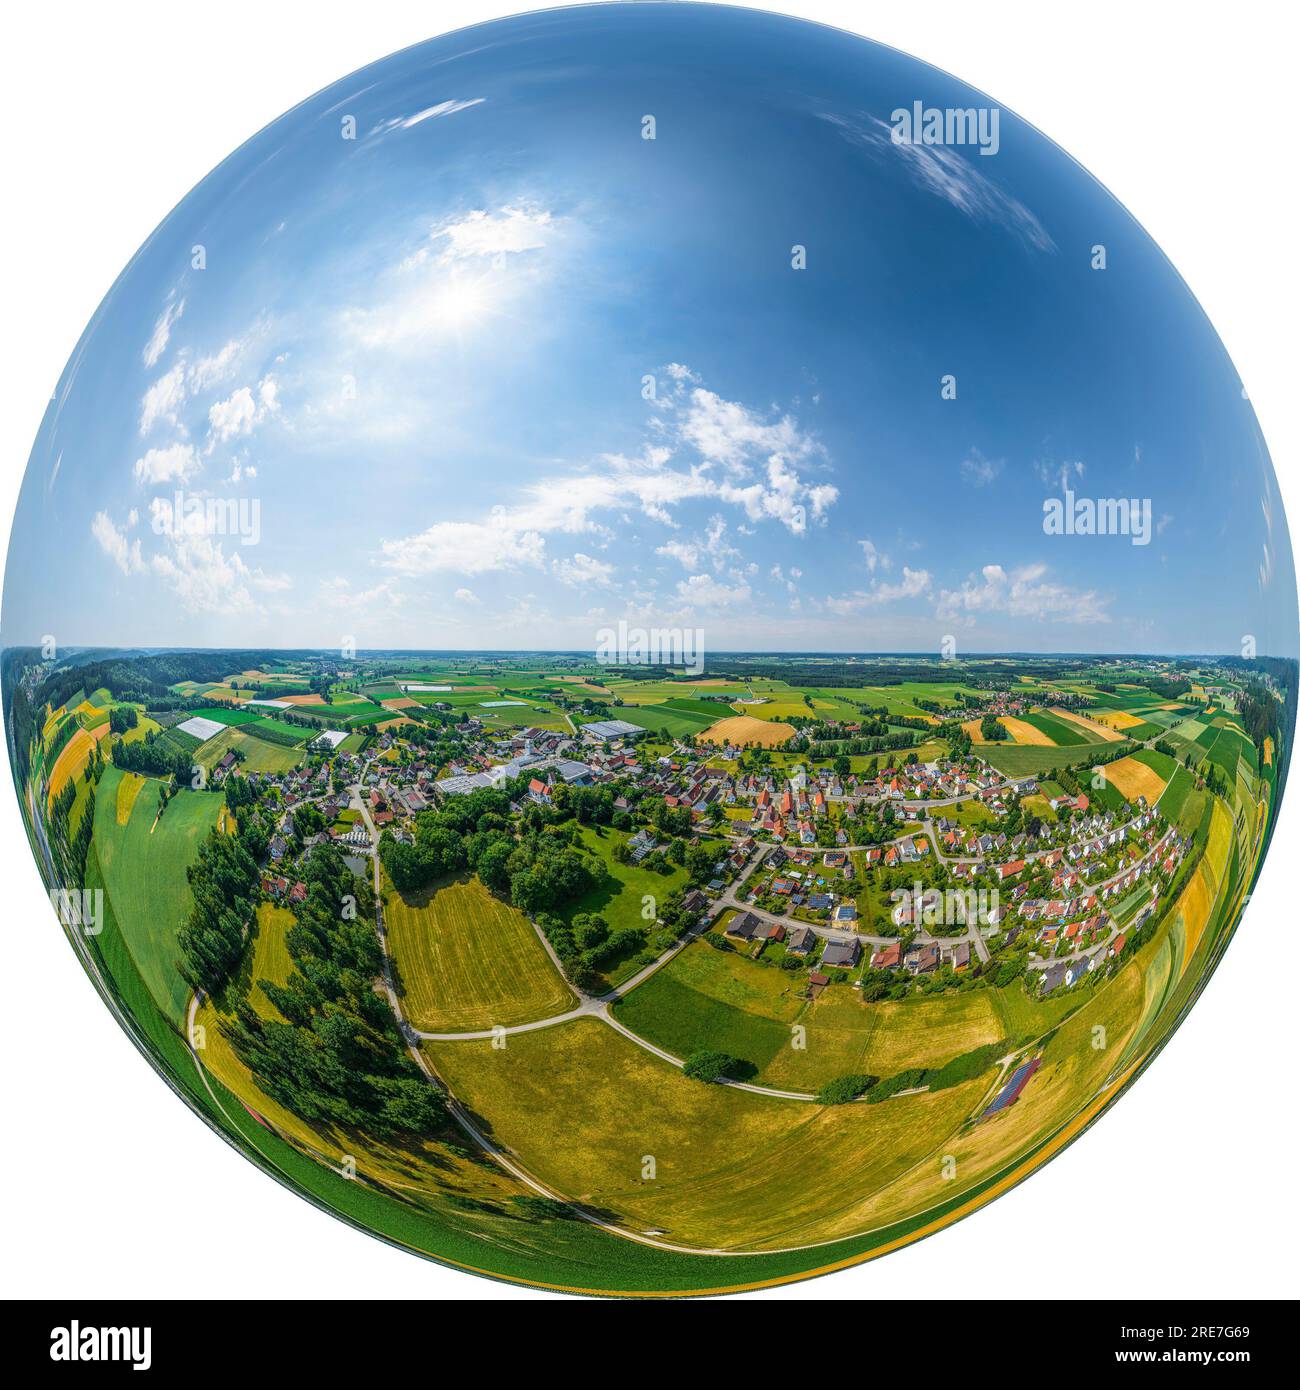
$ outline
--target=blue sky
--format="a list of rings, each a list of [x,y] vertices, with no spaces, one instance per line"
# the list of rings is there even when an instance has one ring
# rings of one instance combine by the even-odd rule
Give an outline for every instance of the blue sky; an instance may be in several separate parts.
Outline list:
[[[888,122],[895,108],[988,106],[973,90],[914,60],[835,31],[750,12],[652,6],[558,11],[471,29],[385,59],[307,100],[241,148],[181,202],[114,285],[69,363],[32,454],[11,544],[3,606],[6,643],[54,635],[63,645],[321,645],[594,649],[597,631],[618,621],[702,628],[709,649],[937,650],[947,634],[961,651],[1237,651],[1250,633],[1262,654],[1296,651],[1296,586],[1287,528],[1266,448],[1230,361],[1186,287],[1124,210],[1066,156],[1003,109],[998,150],[893,143]],[[1066,482],[1079,497],[1151,499],[1152,537],[1044,535],[1042,504]],[[188,501],[257,504],[255,545],[209,522],[167,530],[164,515],[179,490]]]

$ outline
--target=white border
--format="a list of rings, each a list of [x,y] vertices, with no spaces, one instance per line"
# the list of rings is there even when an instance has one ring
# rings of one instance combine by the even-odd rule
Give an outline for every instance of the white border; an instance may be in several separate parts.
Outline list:
[[[305,5],[248,0],[199,7],[140,0],[128,7],[68,0],[11,12],[0,60],[7,110],[7,214],[0,222],[6,308],[0,354],[6,408],[0,421],[0,512],[6,537],[23,468],[50,392],[81,330],[121,267],[172,206],[233,147],[298,100],[366,62],[439,31],[539,6],[465,1],[454,6],[321,0]],[[1222,5],[1094,0],[1087,5],[929,0],[913,5],[790,2],[773,8],[862,32],[953,72],[1034,123],[1098,176],[1138,218],[1188,281],[1228,346],[1260,416],[1292,519],[1300,517],[1294,373],[1297,310],[1292,111],[1297,24],[1289,9],[1261,0]],[[10,794],[0,789],[0,862],[7,891],[0,1041],[8,1122],[6,1255],[0,1290],[6,1296],[537,1298],[549,1296],[476,1279],[413,1258],[356,1232],[287,1194],[192,1117],[140,1058],[101,1003],[51,917]],[[1298,1198],[1290,1161],[1297,1140],[1289,1022],[1295,1011],[1294,920],[1284,872],[1297,846],[1294,809],[1288,804],[1245,924],[1202,1000],[1151,1070],[1093,1131],[1013,1192],[941,1235],[848,1273],[747,1296],[789,1300],[997,1297],[1294,1296]]]

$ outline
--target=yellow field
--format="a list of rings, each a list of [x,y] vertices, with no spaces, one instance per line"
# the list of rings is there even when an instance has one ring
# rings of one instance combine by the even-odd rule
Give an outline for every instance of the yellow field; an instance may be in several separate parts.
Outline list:
[[[295,924],[294,914],[288,909],[272,903],[263,902],[257,908],[257,932],[254,938],[250,977],[249,1003],[256,1012],[265,1018],[281,1021],[281,1016],[257,984],[263,980],[279,985],[286,984],[293,970],[293,963],[286,944],[286,934]]]
[[[1212,871],[1212,882],[1216,889],[1225,876],[1231,852],[1233,832],[1232,819],[1221,800],[1214,798],[1204,861]]]
[[[795,734],[793,726],[773,720],[766,720],[747,715],[737,715],[720,720],[701,733],[698,738],[702,741],[718,744],[730,743],[739,746],[779,747]]]
[[[254,692],[243,689],[236,690],[228,686],[216,686],[204,693],[206,698],[227,702],[241,704],[254,697]]]
[[[1000,716],[999,721],[1008,731],[1016,744],[1035,746],[1055,746],[1051,738],[1044,732],[1024,721],[1011,716]]]
[[[473,1031],[531,1021],[566,1011],[577,1002],[523,914],[492,896],[477,878],[463,878],[433,891],[403,897],[385,877],[385,918],[405,1014],[418,1030],[434,1032]]]
[[[845,1236],[869,1227],[863,1211],[894,1182],[915,1171],[920,1181],[899,1215],[952,1195],[940,1169],[943,1147],[988,1091],[994,1073],[948,1090],[900,1097],[875,1105],[820,1106],[696,1082],[596,1019],[581,1020],[510,1037],[502,1050],[485,1041],[424,1044],[424,1052],[457,1097],[491,1125],[493,1135],[535,1176],[569,1198],[617,1213],[633,1231],[658,1230],[675,1243],[718,1249],[771,1249]]]
[[[1265,765],[1271,765],[1273,760],[1274,747],[1272,737],[1265,737],[1263,752]]]
[[[1009,742],[1019,745],[1053,746],[1052,741],[1045,733],[1019,719],[1009,716],[999,716],[997,722],[1007,729],[1010,736]],[[972,743],[986,745],[990,743],[981,733],[981,718],[963,721],[962,727],[971,738]]]
[[[406,716],[396,715],[392,718],[384,720],[374,725],[374,731],[379,732],[399,728],[405,725],[417,722]],[[388,752],[396,755],[389,760],[396,761],[400,755],[397,750],[391,748]]]
[[[999,1039],[1004,1035],[991,990],[976,990],[968,993],[868,1005],[867,1010],[878,1019],[862,1060],[862,1071],[885,1077],[916,1066],[934,1066]],[[862,1011],[863,1006],[855,1001],[854,1008]]]
[[[1099,722],[1115,729],[1120,730],[1133,727],[1144,722],[1142,719],[1126,711],[1118,710],[1098,710],[1093,717]]]
[[[1203,860],[1189,879],[1178,899],[1175,910],[1176,917],[1181,919],[1183,934],[1183,953],[1181,973],[1185,973],[1191,962],[1211,913],[1217,893],[1217,883],[1207,882],[1207,863]]]
[[[408,696],[401,696],[384,699],[379,702],[383,708],[396,711],[412,708],[419,708],[419,702]]]
[[[49,781],[49,800],[51,804],[69,782],[82,774],[97,743],[107,734],[109,726],[107,722],[92,730],[78,729],[61,751],[51,771]]]
[[[141,775],[128,771],[123,773],[118,785],[115,810],[117,824],[124,826],[128,824],[132,809],[145,780]]]
[[[1057,718],[1091,732],[1108,742],[1123,741],[1123,735],[1114,728],[1106,724],[1097,722],[1092,719],[1060,707],[1051,707],[1048,712]]]
[[[1164,779],[1152,768],[1130,757],[1125,757],[1104,767],[1106,780],[1118,789],[1125,798],[1131,801],[1140,795],[1145,797],[1148,805],[1154,805],[1163,791],[1166,784]]]

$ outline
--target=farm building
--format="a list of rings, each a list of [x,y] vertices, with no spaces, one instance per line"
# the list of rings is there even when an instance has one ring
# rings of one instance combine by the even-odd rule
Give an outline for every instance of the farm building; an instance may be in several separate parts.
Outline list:
[[[644,728],[621,720],[614,719],[592,722],[581,726],[581,734],[591,741],[604,743],[622,739],[634,739],[646,733]]]

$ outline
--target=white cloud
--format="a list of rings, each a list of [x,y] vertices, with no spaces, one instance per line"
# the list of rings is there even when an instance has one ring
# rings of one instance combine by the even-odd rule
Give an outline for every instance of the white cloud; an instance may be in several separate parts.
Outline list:
[[[188,383],[190,390],[197,393],[219,384],[232,374],[236,360],[244,349],[245,344],[238,340],[231,340],[215,353],[201,358],[193,364],[189,370]]]
[[[515,569],[522,565],[538,566],[544,561],[545,541],[538,532],[518,527],[515,517],[504,509],[496,509],[485,522],[438,522],[419,535],[380,543],[385,563],[401,574],[416,576],[441,571],[473,574]]]
[[[257,607],[250,591],[279,592],[292,586],[287,576],[267,574],[246,565],[237,549],[226,555],[223,543],[204,531],[182,528],[169,535],[170,550],[152,556],[151,567],[173,590],[186,608],[192,611],[215,611],[248,613]]]
[[[553,566],[554,573],[563,583],[575,587],[590,585],[607,585],[613,573],[613,566],[577,551],[571,558],[559,560]]]
[[[186,371],[183,363],[178,363],[147,389],[142,400],[139,430],[141,435],[147,435],[157,423],[162,422],[177,426],[179,411],[187,396]]]
[[[669,467],[676,449],[666,444],[647,444],[640,458],[608,453],[585,471],[544,478],[524,489],[522,501],[496,507],[479,519],[437,522],[419,534],[381,542],[384,564],[412,576],[444,570],[471,574],[541,565],[546,562],[546,536],[556,532],[573,535],[604,530],[596,516],[609,512],[624,514],[631,508],[664,525],[676,526],[675,509],[682,503],[705,498],[742,508],[750,521],[777,520],[795,535],[804,532],[811,521],[823,524],[839,493],[832,484],[811,485],[781,454],[769,455],[759,478],[742,462],[721,480],[713,476],[708,462]],[[657,552],[693,570],[706,558],[716,571],[741,557],[727,539],[727,522],[714,514],[703,536],[664,543]],[[809,453],[815,448],[787,417],[777,429],[798,453]]]
[[[972,486],[981,487],[989,485],[1000,475],[1004,466],[1004,459],[989,460],[977,449],[972,449],[966,458],[961,461],[960,469],[963,479]]]
[[[692,606],[703,607],[714,607],[746,602],[751,598],[751,589],[747,583],[741,582],[733,586],[728,586],[710,575],[699,574],[680,581],[677,586],[677,594],[684,601]]]
[[[869,573],[875,573],[878,569],[889,570],[891,563],[889,557],[879,550],[871,539],[865,538],[858,541],[863,552],[864,562]]]
[[[1019,566],[1008,572],[999,564],[984,565],[978,576],[970,576],[959,589],[941,591],[936,608],[937,616],[944,619],[966,618],[972,620],[979,614],[1004,614],[1011,617],[1036,621],[1067,622],[1086,624],[1109,622],[1108,600],[1099,596],[1095,590],[1080,590],[1048,580],[1046,565],[1039,563]]]
[[[904,565],[901,579],[895,583],[877,583],[867,590],[858,590],[849,595],[825,599],[824,606],[831,612],[840,616],[849,616],[868,608],[883,606],[901,600],[922,597],[932,590],[932,575],[925,569],[914,570]]]
[[[156,321],[150,337],[142,353],[142,359],[147,369],[155,366],[168,345],[173,325],[182,316],[185,306],[185,299],[176,302],[170,296],[162,313]]]
[[[434,233],[434,239],[442,238],[446,240],[445,254],[451,258],[493,257],[503,255],[515,255],[544,247],[553,229],[552,214],[546,210],[521,207],[506,207],[496,213],[477,210],[456,221],[447,223]]]
[[[144,484],[154,484],[171,481],[186,481],[199,467],[199,459],[192,445],[186,442],[177,442],[161,448],[151,448],[134,463],[134,475],[137,481]]]
[[[259,382],[256,393],[248,386],[240,387],[225,400],[216,402],[209,408],[209,448],[234,438],[248,435],[269,416],[278,411],[278,387],[274,376],[268,375]]]
[[[718,486],[717,495],[725,501],[742,505],[750,520],[776,519],[795,535],[807,530],[810,511],[813,522],[823,522],[830,507],[838,499],[838,489],[828,484],[809,487],[797,472],[779,455],[774,455],[767,462],[767,483],[757,482],[742,485],[726,481]]]
[[[129,541],[124,530],[116,527],[106,512],[98,511],[92,520],[91,531],[93,536],[103,550],[126,576],[144,569],[139,539]],[[126,526],[132,527],[139,516],[133,510]]]
[[[480,602],[476,594],[469,588],[461,587],[456,590],[453,597],[459,602],[472,605]]]
[[[895,143],[889,123],[866,113],[851,119],[835,113],[819,113],[820,117],[838,129],[845,139],[879,159],[892,151],[919,186],[941,198],[976,222],[1001,226],[1015,234],[1025,245],[1041,251],[1056,251],[1056,245],[1035,215],[1020,201],[1000,187],[971,161],[981,156],[966,156],[956,146]]]
[[[676,560],[687,570],[694,570],[698,568],[700,563],[700,548],[697,544],[673,540],[666,543],[656,548],[656,553]]]
[[[409,129],[430,119],[455,114],[483,103],[487,99],[481,97],[465,100],[448,99],[404,117],[393,117],[373,127],[370,134],[384,133],[396,129]]]
[[[708,462],[721,464],[729,470],[743,472],[754,459],[776,454],[798,459],[818,451],[815,441],[800,431],[795,420],[788,415],[770,423],[740,403],[728,401],[703,387],[696,387],[691,393],[681,432],[683,438]]]

